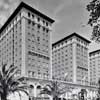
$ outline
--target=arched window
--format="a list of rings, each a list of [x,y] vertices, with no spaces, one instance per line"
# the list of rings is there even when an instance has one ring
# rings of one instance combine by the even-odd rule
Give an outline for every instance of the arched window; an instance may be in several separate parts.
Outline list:
[[[37,89],[41,89],[41,86],[39,85],[38,84]]]
[[[31,86],[29,87],[33,89],[35,87],[33,85],[29,85]]]
[[[41,87],[39,84],[37,87],[37,97],[40,97],[40,93]]]
[[[30,95],[34,95],[34,87],[31,83],[29,90]]]

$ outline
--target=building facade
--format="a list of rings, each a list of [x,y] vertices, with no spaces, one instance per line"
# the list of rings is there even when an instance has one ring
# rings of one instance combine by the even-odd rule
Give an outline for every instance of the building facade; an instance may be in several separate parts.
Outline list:
[[[96,86],[98,83],[99,78],[100,80],[100,50],[95,50],[97,51],[93,51],[89,53],[89,57],[90,63],[89,67],[90,81],[90,85],[92,86]]]
[[[22,2],[21,2],[14,12],[8,19],[5,24],[4,24],[0,30],[0,65],[5,64],[5,63],[9,65],[13,64],[16,66],[18,66],[19,70],[17,74],[16,72],[16,75],[20,75],[30,77],[36,78],[47,79],[51,78],[51,74],[50,59],[50,52],[51,48],[50,43],[50,36],[51,26],[54,21],[54,20],[45,15],[28,5]]]
[[[63,80],[64,75],[68,73],[66,80],[67,81],[69,82],[80,83],[84,77],[85,75],[86,79],[86,83],[88,79],[88,65],[87,61],[88,57],[87,55],[88,51],[88,44],[91,42],[75,33],[71,35],[60,41],[53,44],[52,59],[53,64],[51,69],[51,51],[52,49],[50,43],[50,37],[51,27],[54,21],[54,20],[45,15],[33,8],[26,4],[22,2],[20,4],[12,14],[1,28],[0,31],[0,65],[4,64],[8,64],[8,66],[12,64],[15,66],[17,66],[19,70],[16,74],[16,76],[24,76],[26,81],[30,86],[29,90],[30,96],[30,100],[33,100],[35,97],[39,97],[39,93],[41,88],[42,87],[47,83],[52,83],[50,82],[54,80],[48,80],[53,77],[59,79],[59,80]],[[68,87],[73,89],[75,85],[76,84],[70,84],[65,82],[66,87],[65,90]],[[81,85],[77,85],[76,88],[85,88],[85,87]],[[48,100],[48,96],[44,94],[43,99],[44,99]],[[38,99],[40,100],[42,97]]]
[[[74,82],[76,84],[80,84],[87,85],[88,83],[88,46],[90,42],[89,40],[88,40],[76,33],[74,33],[58,41],[52,45],[52,70],[53,78],[64,81],[64,80],[68,82]]]

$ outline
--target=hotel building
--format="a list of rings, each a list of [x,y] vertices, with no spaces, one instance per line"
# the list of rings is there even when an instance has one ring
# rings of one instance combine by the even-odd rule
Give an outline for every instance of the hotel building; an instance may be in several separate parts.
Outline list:
[[[85,81],[87,84],[88,76],[88,44],[91,42],[86,39],[75,33],[74,33],[63,39],[53,44],[53,53],[52,59],[53,64],[51,69],[51,51],[52,49],[50,43],[50,37],[51,27],[54,21],[54,20],[45,15],[28,5],[22,2],[19,5],[5,23],[1,28],[0,31],[0,65],[5,64],[5,63],[9,65],[13,64],[18,67],[19,71],[15,74],[20,75],[25,77],[26,81],[30,86],[29,91],[30,95],[30,99],[28,100],[34,100],[34,98],[39,96],[40,89],[47,83],[51,83],[51,80],[47,80],[52,78],[53,73],[53,77],[59,79],[63,80],[63,78],[64,74],[68,73],[68,77],[65,79],[69,82],[74,82],[80,83],[84,77],[85,75],[86,81]],[[43,99],[44,99],[48,100],[47,95],[42,98]],[[72,83],[72,87],[74,87]],[[52,74],[50,73],[53,72]],[[41,99],[40,97],[39,100]]]
[[[98,83],[99,78],[100,80],[100,50],[95,50],[97,51],[93,51],[89,53],[90,66],[89,66],[90,80],[90,85],[92,86],[96,86]]]
[[[72,34],[56,42],[52,45],[52,73],[53,75],[51,76],[55,79],[61,80],[64,81],[71,82],[77,84],[87,85],[88,83],[88,48],[90,41],[88,40],[76,33],[72,33]]]
[[[50,45],[50,35],[52,23],[54,22],[54,20],[45,15],[28,5],[22,2],[19,5],[8,19],[5,23],[0,30],[0,65],[5,64],[5,63],[9,65],[14,64],[16,67],[17,65],[19,70],[18,73],[15,75],[20,75],[33,78],[48,79],[52,78],[51,77],[50,57],[50,50],[52,50],[51,46]]]

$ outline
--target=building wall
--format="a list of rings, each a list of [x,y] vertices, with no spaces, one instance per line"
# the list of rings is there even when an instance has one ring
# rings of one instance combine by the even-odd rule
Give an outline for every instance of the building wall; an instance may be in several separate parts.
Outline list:
[[[71,42],[67,43],[67,42],[68,41],[57,44],[54,48],[53,46],[52,57],[52,68],[53,70],[52,71],[53,77],[59,80],[64,80],[65,75],[68,74],[68,78],[67,76],[66,81],[72,81],[73,76],[72,75],[73,71],[72,64],[72,43]]]
[[[21,17],[20,11],[17,16],[11,21],[0,35],[0,65],[5,64],[9,64],[7,65],[15,64],[13,65],[18,66],[19,69],[18,74],[21,74],[21,70],[20,69],[22,65],[22,60],[21,62],[22,58],[22,50],[21,52],[22,48],[22,42],[21,44],[22,40],[22,33],[21,29],[22,27],[21,20],[22,22]]]
[[[64,76],[65,77],[65,80],[69,82],[72,82],[86,85],[87,83],[88,85],[88,42],[83,40],[80,38],[76,36],[75,36],[68,38],[68,39],[61,42],[53,46],[52,57],[52,67],[53,71],[52,69],[53,78],[55,78],[59,80],[64,80]],[[67,74],[66,78],[65,76]]]
[[[90,59],[90,85],[96,86],[98,83],[98,81],[100,77],[100,51],[96,51],[98,52],[92,53],[89,55]]]
[[[88,83],[88,43],[85,43],[87,42],[77,38],[76,49],[76,57],[77,71],[77,81],[80,85],[81,84],[87,85]]]
[[[49,27],[51,24],[51,23],[47,21],[41,17],[40,17],[29,11],[25,10],[25,13],[27,13],[27,16],[25,16],[25,38],[26,36],[25,40],[26,48],[25,46],[26,54],[26,63],[27,61],[26,65],[25,70],[26,68],[26,74],[30,77],[43,78],[47,79],[51,77],[50,68],[51,70],[50,63],[50,31]]]
[[[32,12],[27,10],[26,8],[22,8],[19,12],[14,18],[6,27],[0,35],[0,64],[10,63],[9,64],[9,65],[14,64],[14,65],[19,67],[19,70],[17,74],[20,75],[20,74],[24,76],[39,78],[47,79],[51,78],[51,74],[50,57],[50,36],[51,26],[51,22],[50,22],[42,17],[43,16],[36,15],[36,14]]]

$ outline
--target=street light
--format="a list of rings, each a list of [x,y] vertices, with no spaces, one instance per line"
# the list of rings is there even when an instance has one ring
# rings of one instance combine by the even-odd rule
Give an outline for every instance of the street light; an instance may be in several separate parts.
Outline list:
[[[67,71],[64,76],[64,81],[66,81],[66,79],[68,76],[69,75]]]

